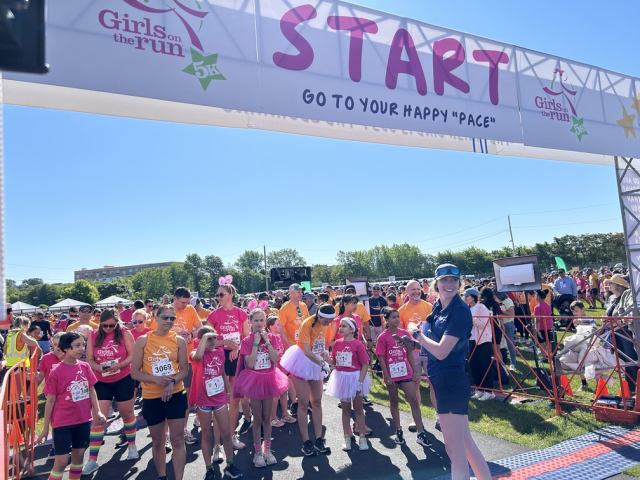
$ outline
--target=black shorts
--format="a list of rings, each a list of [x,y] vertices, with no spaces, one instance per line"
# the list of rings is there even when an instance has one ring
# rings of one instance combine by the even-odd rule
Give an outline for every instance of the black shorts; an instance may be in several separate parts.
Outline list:
[[[167,420],[184,418],[188,404],[186,391],[174,393],[168,401],[164,402],[161,398],[149,399],[143,399],[142,414],[148,425],[153,426],[161,423]]]
[[[68,455],[71,451],[71,449],[86,449],[89,445],[90,439],[91,421],[85,423],[60,427],[53,429],[53,435],[56,455]]]
[[[599,289],[597,288],[591,288],[590,291],[592,297],[595,298],[599,296]]]
[[[224,350],[225,356],[225,373],[228,377],[233,376],[234,378],[236,374],[237,368],[238,359],[232,361],[229,357],[232,350]]]
[[[431,384],[435,394],[438,414],[449,414],[468,415],[468,407],[471,390],[469,379],[464,371],[459,373],[455,373],[440,375],[435,378],[430,378]]]
[[[94,386],[98,400],[111,400],[115,399],[116,402],[124,402],[133,399],[135,387],[134,382],[130,374],[121,379],[111,383],[109,383],[98,381]]]

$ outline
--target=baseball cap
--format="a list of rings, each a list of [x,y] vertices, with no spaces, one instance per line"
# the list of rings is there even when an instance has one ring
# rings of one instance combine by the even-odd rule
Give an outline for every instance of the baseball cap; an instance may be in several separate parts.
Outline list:
[[[344,292],[345,290],[345,292],[349,290],[353,290],[355,293],[356,289],[355,285],[351,284],[347,285],[346,286]]]
[[[467,296],[472,295],[479,296],[479,292],[477,289],[473,288],[468,288],[470,289],[466,289],[463,293],[464,296]]]
[[[303,288],[300,284],[296,283],[293,284],[289,286],[289,291],[290,291],[297,290],[295,291],[303,290]]]
[[[66,314],[62,314],[60,318],[62,320],[68,319],[70,317]]]
[[[447,264],[443,264],[437,267],[435,271],[435,279],[437,280],[444,277],[449,276],[453,276],[460,279],[460,272],[459,268],[452,264],[448,263]]]
[[[372,288],[381,288],[381,285],[379,284],[374,284],[373,283]]]
[[[302,298],[308,298],[313,299],[316,297],[311,293],[308,292],[303,294]]]

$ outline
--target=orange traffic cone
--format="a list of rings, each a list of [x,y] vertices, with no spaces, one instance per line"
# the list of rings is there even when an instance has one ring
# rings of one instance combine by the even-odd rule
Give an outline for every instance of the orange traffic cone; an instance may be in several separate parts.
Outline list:
[[[606,383],[602,378],[598,379],[597,387],[595,397],[596,399],[600,397],[602,395],[608,395],[608,390],[606,384]]]
[[[11,427],[9,439],[10,446],[16,445],[16,444],[20,445],[24,443],[24,439],[21,432],[19,424],[17,420],[14,420],[13,424]],[[13,435],[17,435],[17,439],[13,437],[15,436]]]
[[[564,394],[568,396],[573,396],[573,394],[570,383],[567,376],[566,375],[562,375],[560,379],[561,386],[564,390]]]
[[[628,383],[626,379],[622,379],[621,382],[621,386],[619,396],[623,398],[630,399],[631,395]]]

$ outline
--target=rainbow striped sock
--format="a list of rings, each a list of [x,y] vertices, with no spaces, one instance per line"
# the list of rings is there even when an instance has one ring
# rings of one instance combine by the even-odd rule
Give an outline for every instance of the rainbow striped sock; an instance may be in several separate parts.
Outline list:
[[[47,480],[62,480],[63,476],[63,472],[57,472],[53,470],[50,471],[49,479]]]
[[[90,459],[97,461],[98,454],[103,440],[104,434],[104,427],[96,427],[92,426],[90,433],[89,456]]]
[[[72,463],[70,464],[69,475],[69,480],[79,480],[81,477],[83,465],[82,464],[78,465]]]
[[[127,420],[123,420],[124,427],[124,431],[129,445],[135,445],[136,434],[137,428],[137,419],[134,415],[132,418]]]

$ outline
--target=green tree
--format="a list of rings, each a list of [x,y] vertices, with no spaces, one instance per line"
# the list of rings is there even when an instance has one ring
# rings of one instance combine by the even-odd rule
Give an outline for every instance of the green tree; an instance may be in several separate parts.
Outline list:
[[[272,251],[267,254],[268,271],[272,268],[283,268],[301,266],[306,266],[306,262],[304,258],[300,256],[296,249],[285,248],[280,250]]]
[[[209,285],[209,289],[212,287],[217,289],[219,277],[225,275],[225,269],[224,264],[221,258],[215,255],[208,255],[204,257],[204,268],[207,276],[207,280]]]
[[[264,272],[264,256],[257,251],[247,250],[239,256],[234,265],[238,270],[246,269],[251,270],[255,272]]]
[[[29,287],[32,286],[43,284],[45,282],[40,278],[29,278],[27,279],[23,279],[21,283],[18,287],[20,289],[24,289]]]
[[[95,285],[98,290],[101,299],[109,297],[113,295],[128,299],[133,299],[135,295],[132,286],[131,278],[118,278],[107,282],[96,282]]]
[[[152,268],[143,270],[135,275],[132,282],[137,295],[141,298],[145,298],[159,299],[165,294],[171,295],[172,291],[170,267],[163,268],[157,269]]]
[[[321,264],[317,264],[312,266],[311,276],[312,278],[312,286],[316,287],[321,286],[322,283],[332,283],[332,277],[333,271],[336,267]]]
[[[197,253],[187,254],[184,264],[184,268],[188,276],[190,281],[187,287],[191,290],[200,292],[203,282],[207,276],[204,261]]]
[[[183,264],[175,263],[177,264],[172,264],[166,268],[168,274],[170,279],[170,286],[169,290],[164,293],[171,294],[177,288],[181,286],[187,286],[189,283],[189,274],[187,273]]]
[[[33,305],[45,304],[50,306],[56,303],[63,298],[63,289],[66,287],[71,287],[72,283],[65,286],[57,284],[43,284],[39,285],[33,286],[28,293],[27,302]]]
[[[86,280],[78,280],[70,286],[63,288],[62,292],[63,296],[69,298],[90,304],[96,303],[99,299],[99,293],[96,287],[90,282]],[[46,303],[45,301],[40,303]]]

